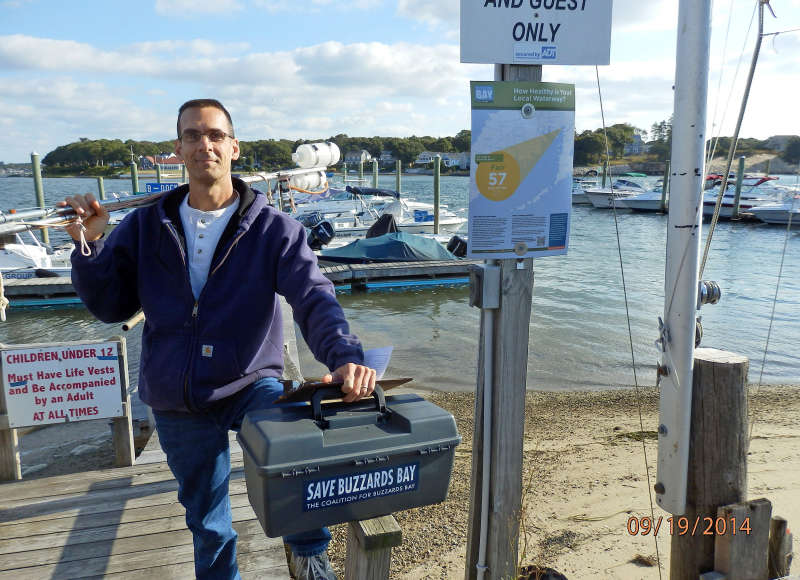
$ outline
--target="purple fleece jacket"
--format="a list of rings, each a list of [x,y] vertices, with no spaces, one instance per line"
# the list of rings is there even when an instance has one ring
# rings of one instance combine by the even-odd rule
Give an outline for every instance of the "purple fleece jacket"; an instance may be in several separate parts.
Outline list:
[[[139,384],[139,398],[156,410],[197,411],[250,385],[259,378],[283,375],[283,340],[281,312],[277,294],[283,295],[294,311],[294,318],[315,357],[332,370],[348,362],[363,364],[362,344],[351,334],[331,284],[318,270],[316,258],[306,243],[305,231],[299,222],[267,205],[265,196],[249,188],[243,181],[232,179],[240,198],[239,208],[230,221],[217,246],[206,284],[197,300],[193,297],[187,265],[184,237],[178,208],[189,187],[184,185],[164,196],[156,205],[138,209],[124,219],[107,238],[90,243],[91,255],[84,258],[77,249],[72,255],[72,279],[76,291],[89,310],[103,322],[120,322],[142,308],[146,317],[142,338]]]

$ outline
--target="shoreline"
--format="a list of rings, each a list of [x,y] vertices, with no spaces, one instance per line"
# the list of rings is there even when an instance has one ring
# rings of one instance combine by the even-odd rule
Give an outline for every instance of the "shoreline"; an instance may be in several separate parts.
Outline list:
[[[650,469],[650,488],[655,477],[658,392],[653,386],[637,390],[620,388],[597,391],[531,391],[527,392],[523,476],[524,495],[520,545],[521,565],[535,564],[554,568],[569,578],[659,578],[655,560],[656,549],[652,536],[629,536],[625,525],[630,516],[644,517],[650,514],[642,440]],[[445,502],[395,514],[403,532],[403,544],[392,551],[392,576],[406,580],[463,578],[466,546],[474,407],[474,393],[435,390],[422,386],[395,392],[416,392],[454,414],[463,442],[456,450],[448,498]],[[800,442],[800,385],[750,385],[749,406],[755,421],[748,462],[748,498],[766,497],[773,502],[773,514],[787,518],[791,527],[800,521],[800,456],[795,452]],[[49,465],[30,478],[109,467],[114,462],[109,440],[88,441],[84,454],[72,455],[62,446],[51,452]],[[331,560],[338,573],[343,571],[346,525],[332,526]],[[669,536],[662,533],[656,538],[663,571],[668,569]],[[641,399],[645,435],[641,435],[637,399]],[[669,517],[656,506],[655,517]]]

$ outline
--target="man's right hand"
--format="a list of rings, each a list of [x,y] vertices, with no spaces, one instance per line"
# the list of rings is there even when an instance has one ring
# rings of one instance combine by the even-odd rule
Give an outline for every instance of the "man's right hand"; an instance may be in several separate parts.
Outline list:
[[[72,197],[68,197],[63,201],[57,203],[58,206],[63,207],[70,206],[75,210],[78,216],[82,218],[84,227],[86,228],[84,234],[86,241],[94,241],[101,238],[110,219],[108,211],[97,201],[91,193],[84,195],[76,195]],[[65,227],[66,232],[72,237],[74,241],[80,241],[80,235],[81,229],[79,224],[76,223]]]

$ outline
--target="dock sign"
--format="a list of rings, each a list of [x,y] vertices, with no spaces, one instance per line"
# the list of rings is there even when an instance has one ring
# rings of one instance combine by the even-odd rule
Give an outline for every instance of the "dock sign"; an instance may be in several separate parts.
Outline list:
[[[123,416],[122,400],[127,396],[127,382],[124,340],[27,345],[5,345],[0,352],[0,372],[2,376],[2,391],[10,428]]]
[[[472,81],[472,130],[468,235],[468,257],[485,259],[537,257],[567,253],[570,226],[572,170],[574,142],[574,85],[553,83]]]
[[[610,51],[612,0],[461,0],[460,32],[461,62],[515,64],[606,65],[610,63]]]
[[[146,193],[156,193],[169,191],[178,187],[180,185],[176,182],[164,182],[160,183],[146,183]]]

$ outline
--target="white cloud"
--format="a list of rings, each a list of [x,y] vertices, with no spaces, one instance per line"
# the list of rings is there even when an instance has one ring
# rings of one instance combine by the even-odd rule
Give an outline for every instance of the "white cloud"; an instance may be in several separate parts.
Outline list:
[[[155,0],[155,9],[156,13],[167,16],[192,16],[198,14],[220,13],[240,11],[243,8],[237,0]]]
[[[315,13],[332,6],[335,6],[336,10],[368,10],[377,8],[383,4],[385,0],[353,0],[343,3],[338,0],[253,0],[255,6],[266,10],[271,13],[285,12],[302,13]]]

